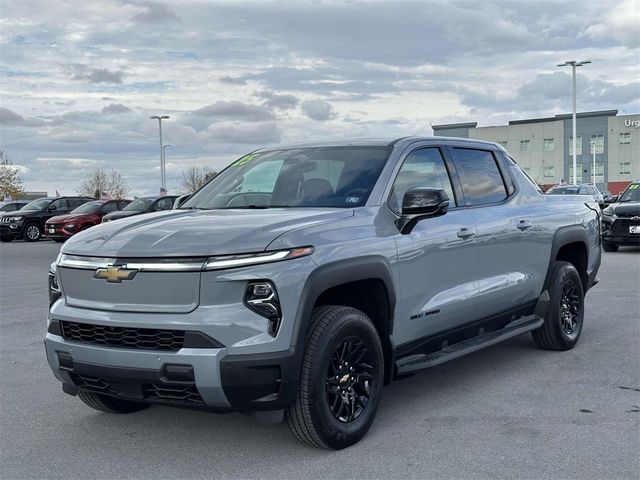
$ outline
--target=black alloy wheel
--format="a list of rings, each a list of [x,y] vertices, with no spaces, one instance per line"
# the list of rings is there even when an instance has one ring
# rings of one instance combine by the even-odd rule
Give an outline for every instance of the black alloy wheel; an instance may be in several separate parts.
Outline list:
[[[356,420],[365,410],[369,401],[374,381],[373,368],[372,364],[375,360],[371,357],[371,353],[364,340],[357,337],[348,337],[337,347],[331,358],[326,383],[326,396],[331,411],[335,418],[343,423],[350,423]]]

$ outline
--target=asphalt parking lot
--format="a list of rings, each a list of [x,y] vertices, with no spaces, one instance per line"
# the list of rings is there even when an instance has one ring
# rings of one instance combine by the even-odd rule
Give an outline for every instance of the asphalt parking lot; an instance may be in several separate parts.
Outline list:
[[[617,253],[605,253],[600,273],[601,282],[587,295],[585,323],[580,344],[570,352],[554,353],[538,350],[529,336],[520,337],[392,384],[385,389],[377,419],[366,438],[354,447],[338,452],[319,451],[301,445],[290,434],[285,424],[263,425],[242,414],[219,415],[157,406],[132,415],[108,415],[92,411],[77,399],[64,394],[47,366],[42,342],[47,308],[46,271],[61,246],[52,242],[0,244],[0,380],[1,438],[0,477],[4,479],[25,478],[293,478],[297,479],[348,478],[640,478],[640,250],[623,248]]]

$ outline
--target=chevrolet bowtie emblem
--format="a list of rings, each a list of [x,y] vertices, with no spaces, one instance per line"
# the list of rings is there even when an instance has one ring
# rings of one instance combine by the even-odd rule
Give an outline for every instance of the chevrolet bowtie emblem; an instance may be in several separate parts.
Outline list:
[[[138,271],[137,269],[128,269],[122,266],[108,266],[105,268],[98,268],[94,274],[94,278],[99,279],[106,279],[110,283],[120,283],[124,280],[129,280],[133,279]]]

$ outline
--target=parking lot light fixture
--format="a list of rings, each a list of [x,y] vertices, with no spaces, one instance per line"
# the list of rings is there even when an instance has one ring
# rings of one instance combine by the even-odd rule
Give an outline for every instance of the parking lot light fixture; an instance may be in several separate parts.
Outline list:
[[[572,126],[573,158],[573,175],[572,184],[577,186],[577,173],[576,130],[576,68],[592,62],[589,60],[580,61],[570,60],[557,65],[558,67],[571,66],[572,68]]]
[[[165,177],[164,168],[164,152],[162,140],[162,120],[168,119],[171,117],[167,115],[160,116],[150,116],[150,119],[158,119],[159,131],[160,153],[161,180],[161,188],[166,189]]]

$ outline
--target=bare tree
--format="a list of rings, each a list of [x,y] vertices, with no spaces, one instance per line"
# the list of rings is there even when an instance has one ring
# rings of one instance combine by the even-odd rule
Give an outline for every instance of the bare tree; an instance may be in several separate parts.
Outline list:
[[[5,196],[9,196],[14,199],[22,197],[24,194],[23,183],[18,174],[18,170],[5,151],[0,150],[0,202]]]
[[[129,188],[126,182],[119,172],[112,170],[108,172],[101,169],[97,169],[88,173],[78,188],[79,195],[93,196],[95,198],[100,198],[103,192],[113,198],[125,198],[129,191]]]
[[[183,190],[187,193],[192,193],[196,191],[208,181],[217,175],[217,172],[206,166],[198,166],[192,165],[182,171],[179,182]]]

